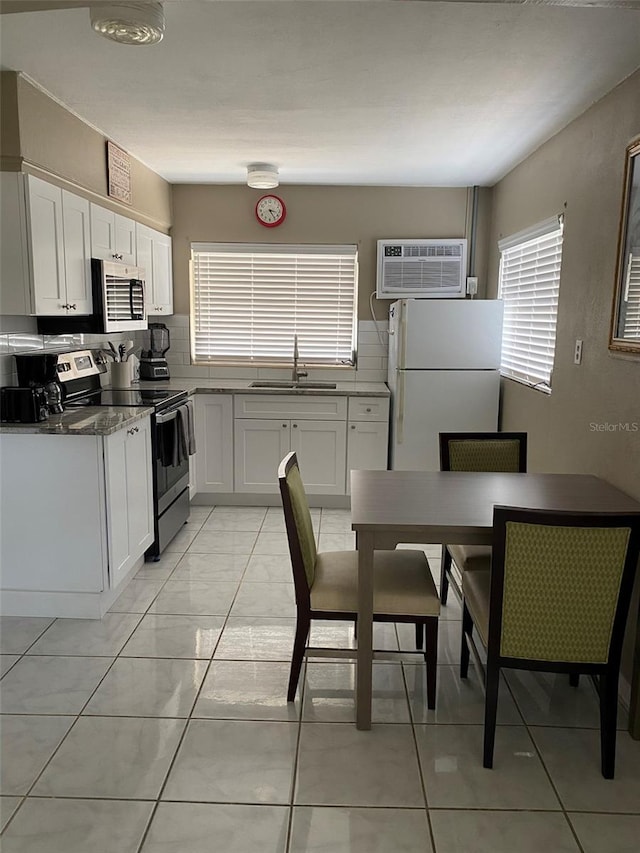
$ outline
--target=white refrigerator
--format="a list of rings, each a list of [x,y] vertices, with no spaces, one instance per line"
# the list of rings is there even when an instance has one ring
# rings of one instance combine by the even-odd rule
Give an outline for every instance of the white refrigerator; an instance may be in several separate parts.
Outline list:
[[[439,433],[450,431],[497,431],[499,400],[499,375],[503,314],[503,302],[498,300],[434,300],[404,299],[390,304],[388,379],[391,395],[390,453],[389,468],[397,470],[439,471]]]

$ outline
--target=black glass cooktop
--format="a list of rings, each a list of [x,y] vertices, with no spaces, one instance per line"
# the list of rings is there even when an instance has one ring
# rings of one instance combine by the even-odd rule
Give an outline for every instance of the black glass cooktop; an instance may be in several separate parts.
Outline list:
[[[152,388],[128,388],[126,389],[104,389],[73,400],[65,402],[65,407],[90,406],[146,406],[164,409],[187,398],[186,391]]]

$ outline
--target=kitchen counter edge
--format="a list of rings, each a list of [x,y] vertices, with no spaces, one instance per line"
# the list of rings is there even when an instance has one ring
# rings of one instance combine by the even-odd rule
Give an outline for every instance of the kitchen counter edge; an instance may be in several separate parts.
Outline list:
[[[104,406],[94,407],[89,406],[81,408],[69,409],[60,414],[50,415],[48,420],[35,423],[0,423],[0,435],[9,434],[73,435],[93,435],[106,436],[125,428],[153,413],[154,409],[150,407]]]
[[[191,379],[177,377],[166,382],[158,381],[144,381],[132,384],[132,388],[154,388],[172,390],[186,390],[190,396],[196,394],[210,394],[229,393],[307,396],[341,396],[390,397],[390,391],[385,382],[362,382],[358,383],[344,382],[336,382],[336,389],[324,388],[277,388],[251,387],[251,383],[258,380],[222,379]]]

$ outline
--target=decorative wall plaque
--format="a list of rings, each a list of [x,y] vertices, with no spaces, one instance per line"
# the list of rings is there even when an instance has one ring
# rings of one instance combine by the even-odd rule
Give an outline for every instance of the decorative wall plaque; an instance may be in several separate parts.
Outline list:
[[[131,166],[130,155],[125,151],[110,141],[107,141],[108,194],[110,196],[124,203],[131,205],[132,201],[131,176]]]

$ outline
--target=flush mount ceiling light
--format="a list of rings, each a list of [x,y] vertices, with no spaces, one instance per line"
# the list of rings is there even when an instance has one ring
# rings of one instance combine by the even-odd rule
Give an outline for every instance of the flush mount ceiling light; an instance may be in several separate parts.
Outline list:
[[[277,167],[268,164],[258,163],[247,166],[247,183],[249,187],[261,189],[269,189],[277,187],[279,184],[278,171]]]
[[[94,30],[105,37],[122,44],[135,45],[148,45],[155,44],[161,41],[164,34],[165,22],[162,2],[122,2],[91,7],[90,12],[91,23]]]

